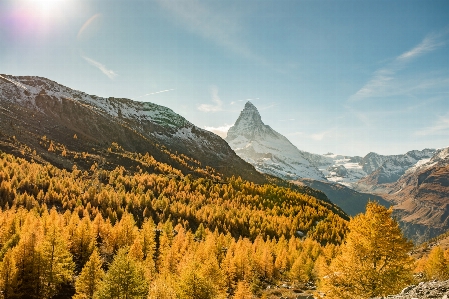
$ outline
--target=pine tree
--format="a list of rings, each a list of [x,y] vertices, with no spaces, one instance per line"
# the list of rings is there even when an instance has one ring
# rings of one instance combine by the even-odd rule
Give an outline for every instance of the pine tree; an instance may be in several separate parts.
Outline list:
[[[397,293],[406,285],[412,282],[412,261],[408,254],[413,245],[403,237],[397,222],[391,218],[392,208],[388,209],[373,202],[367,204],[366,214],[361,214],[350,220],[348,233],[339,255],[331,263],[328,276],[323,279],[322,289],[329,298],[361,299]]]
[[[74,299],[86,299],[93,298],[94,293],[96,292],[104,276],[104,272],[101,267],[102,266],[102,262],[97,250],[94,251],[85,265],[82,270],[75,284],[76,292]]]
[[[147,297],[148,291],[148,284],[144,276],[144,272],[140,265],[133,259],[128,256],[127,248],[121,248],[118,252],[114,259],[99,288],[95,295],[99,299],[125,298],[130,299],[142,299]]]

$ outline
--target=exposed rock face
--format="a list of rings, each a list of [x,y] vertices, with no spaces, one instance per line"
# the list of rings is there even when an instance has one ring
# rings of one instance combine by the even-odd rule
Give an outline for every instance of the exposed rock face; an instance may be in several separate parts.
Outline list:
[[[389,200],[396,203],[395,210],[395,214],[400,217],[403,222],[422,226],[428,228],[429,237],[433,237],[449,229],[449,148],[445,148],[440,150],[430,159],[409,169],[397,182],[391,185],[391,194],[387,196]]]
[[[356,184],[356,189],[366,191],[376,191],[377,188],[384,192],[385,187],[379,187],[379,185],[393,183],[399,180],[401,176],[405,174],[408,169],[416,165],[416,164],[425,162],[435,154],[436,150],[432,149],[425,149],[421,151],[414,150],[402,155],[396,155],[384,156],[374,153],[370,153],[364,157],[360,163],[362,165],[363,169],[368,175]]]
[[[449,280],[445,281],[438,281],[422,282],[416,285],[409,286],[403,289],[401,293],[397,295],[390,295],[387,297],[377,297],[371,299],[416,299],[449,299]]]
[[[310,158],[315,158],[319,161],[318,155],[302,152],[285,137],[274,130],[269,126],[264,124],[257,109],[251,102],[247,102],[243,110],[234,125],[229,129],[226,140],[235,152],[246,161],[255,166],[258,171],[266,173],[289,180],[301,178],[310,178],[320,180],[325,180],[323,174],[311,163]]]
[[[237,156],[225,141],[215,134],[197,127],[168,108],[147,102],[138,102],[127,99],[103,98],[77,91],[41,77],[17,77],[6,75],[0,75],[0,131],[9,136],[16,136],[23,143],[32,148],[38,148],[38,139],[44,135],[51,140],[64,144],[70,149],[82,152],[92,152],[93,148],[105,151],[114,141],[127,150],[143,154],[148,152],[161,162],[170,163],[174,161],[166,149],[173,153],[183,154],[200,162],[202,167],[211,166],[227,176],[235,175],[261,183],[266,179],[250,165]],[[78,141],[72,139],[76,133]]]

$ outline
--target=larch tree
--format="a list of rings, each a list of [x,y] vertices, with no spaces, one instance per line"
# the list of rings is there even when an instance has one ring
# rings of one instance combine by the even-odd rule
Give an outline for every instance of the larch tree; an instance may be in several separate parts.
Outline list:
[[[94,293],[96,292],[104,276],[104,272],[102,268],[102,261],[100,256],[97,250],[94,250],[86,264],[84,266],[75,284],[76,293],[73,299],[86,299],[93,298]]]
[[[17,269],[12,252],[8,251],[0,264],[0,298],[6,299],[13,298],[15,294],[15,290],[17,286]]]
[[[388,209],[374,202],[367,203],[365,214],[361,214],[351,219],[349,225],[349,232],[341,249],[341,253],[332,261],[327,274],[322,280],[322,289],[328,298],[343,299],[361,299],[397,293],[406,285],[413,281],[412,270],[413,262],[408,253],[414,245],[404,238],[397,222],[391,217],[392,209]]]
[[[109,269],[100,285],[98,290],[95,294],[95,298],[102,299],[124,298],[131,299],[142,299],[147,297],[148,293],[148,284],[145,278],[144,272],[139,263],[132,258],[128,256],[128,248],[123,248],[118,251]]]
[[[429,254],[425,262],[424,271],[426,275],[427,279],[434,279],[445,280],[449,278],[448,263],[444,255],[444,252],[440,246],[437,246],[432,249]]]
[[[250,288],[250,286],[247,282],[243,281],[239,281],[237,285],[236,290],[233,297],[231,298],[236,299],[250,299],[254,298]]]
[[[44,239],[39,249],[42,259],[42,273],[40,277],[44,297],[49,298],[56,295],[61,285],[70,281],[73,277],[75,265],[71,255],[61,233],[61,229],[56,220],[52,219],[53,220],[49,227]]]

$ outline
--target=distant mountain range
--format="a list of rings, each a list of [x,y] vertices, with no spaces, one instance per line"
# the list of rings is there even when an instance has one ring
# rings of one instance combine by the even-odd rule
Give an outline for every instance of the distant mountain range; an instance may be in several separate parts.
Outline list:
[[[395,210],[395,214],[399,216],[410,237],[417,233],[422,235],[433,236],[445,229],[449,229],[449,189],[447,188],[449,164],[445,155],[447,149],[439,150],[432,149],[416,150],[410,151],[402,155],[381,155],[372,152],[363,157],[355,157],[331,154],[320,155],[301,151],[285,137],[268,126],[264,124],[256,107],[248,101],[239,117],[228,133],[226,140],[234,151],[246,161],[252,164],[258,171],[263,172],[296,182],[301,185],[306,185],[324,192],[331,200],[352,216],[363,211],[368,200],[375,200],[386,206],[393,205]]]

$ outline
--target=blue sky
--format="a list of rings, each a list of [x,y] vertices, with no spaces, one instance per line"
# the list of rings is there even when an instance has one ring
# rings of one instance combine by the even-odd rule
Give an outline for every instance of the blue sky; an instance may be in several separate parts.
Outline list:
[[[364,155],[371,151],[383,154],[398,154],[414,149],[449,147],[449,1],[253,1],[206,1],[184,0],[175,1],[53,0],[2,0],[0,4],[0,73],[43,76],[75,89],[105,97],[113,96],[152,102],[169,107],[198,126],[220,133],[234,123],[247,100],[251,100],[259,110],[264,122],[291,140],[299,149],[321,154],[329,152],[350,155]]]

